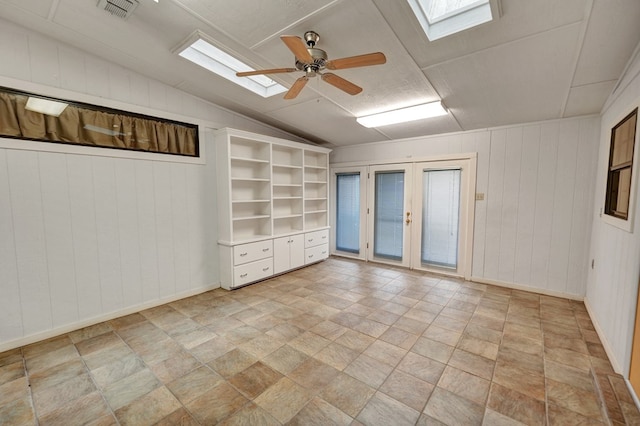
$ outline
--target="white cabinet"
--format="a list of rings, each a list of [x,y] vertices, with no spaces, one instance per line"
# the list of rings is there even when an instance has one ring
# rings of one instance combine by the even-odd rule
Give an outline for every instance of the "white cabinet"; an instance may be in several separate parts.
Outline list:
[[[273,239],[274,253],[274,273],[277,274],[293,269],[298,268],[305,265],[304,238],[304,234],[299,234]]]
[[[305,246],[304,258],[305,264],[309,264],[326,259],[328,257],[329,237],[328,229],[326,229],[308,233],[305,234],[304,248]]]
[[[325,230],[328,243],[328,149],[232,129],[223,129],[216,132],[216,173],[218,197],[218,225],[221,281],[223,288],[232,289],[310,263],[306,256],[307,244],[305,240],[307,234]],[[316,254],[313,258],[319,260],[320,254]],[[290,248],[284,251],[284,243]]]

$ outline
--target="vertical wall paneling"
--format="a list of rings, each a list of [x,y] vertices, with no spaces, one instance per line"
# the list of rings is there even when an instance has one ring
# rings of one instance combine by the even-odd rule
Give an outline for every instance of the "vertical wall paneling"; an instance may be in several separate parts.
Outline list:
[[[144,300],[155,300],[160,297],[159,282],[159,273],[158,246],[156,228],[155,185],[153,173],[153,163],[148,161],[137,161],[135,169],[135,185],[137,205],[137,215],[139,235],[140,262],[142,294]]]
[[[187,260],[189,267],[189,273],[191,281],[197,283],[209,283],[212,277],[207,267],[207,254],[210,249],[207,243],[208,239],[207,234],[210,230],[210,223],[217,223],[217,218],[209,217],[205,214],[205,203],[209,196],[205,192],[205,188],[212,190],[211,186],[205,184],[206,181],[203,175],[203,171],[204,167],[190,167],[185,171],[187,181],[192,183],[185,188],[187,208],[188,215],[186,219],[190,225],[188,228],[189,256]],[[215,218],[216,222],[212,222]],[[211,246],[218,246],[214,244]]]
[[[140,234],[138,224],[139,222],[137,204],[136,177],[135,169],[136,161],[127,159],[118,159],[115,163],[115,178],[117,214],[118,224],[117,228],[118,232],[120,263],[122,274],[122,282],[123,302],[124,306],[139,304],[143,301],[141,279]]]
[[[521,170],[521,162],[523,138],[523,127],[509,128],[506,133],[505,160],[504,164],[502,205],[501,214],[501,224],[499,260],[498,269],[498,280],[504,282],[514,282],[515,259],[517,230],[519,225],[519,206],[518,201]]]
[[[29,38],[29,49],[31,64],[31,81],[49,86],[60,87],[60,71],[57,44],[51,40],[39,36]]]
[[[473,247],[472,265],[472,275],[478,277],[484,277],[484,267],[486,232],[487,204],[487,195],[489,175],[490,147],[491,147],[490,136],[490,132],[474,132],[476,142],[477,162],[476,193],[484,194],[485,200],[480,200],[475,202],[475,217]]]
[[[531,266],[531,284],[539,288],[547,288],[548,276],[548,265],[550,253],[551,231],[554,206],[553,205],[556,182],[555,174],[556,168],[557,149],[559,134],[559,122],[555,122],[542,125],[541,132],[537,180],[536,201]]]
[[[125,69],[117,65],[111,64],[108,66],[109,86],[109,97],[112,99],[124,102],[131,103],[131,86],[129,78],[129,72]]]
[[[39,172],[43,212],[45,241],[49,287],[51,292],[51,303],[53,327],[74,323],[79,318],[73,246],[69,188],[68,183],[66,159],[64,154],[38,153]]]
[[[575,188],[575,177],[579,131],[579,122],[571,121],[562,124],[559,131],[559,139],[556,168],[556,184],[554,194],[552,228],[551,233],[548,280],[548,288],[559,288],[566,292],[572,225],[572,217]]]
[[[172,204],[171,183],[171,165],[167,163],[153,163],[153,174],[155,198],[155,207],[156,229],[158,253],[159,289],[161,298],[171,294],[175,293],[175,275],[174,250]]]
[[[485,242],[484,277],[495,280],[498,280],[498,274],[501,232],[502,204],[504,180],[505,153],[506,145],[506,129],[496,130],[491,132],[491,148],[489,170],[489,177],[486,197],[487,203]]]
[[[0,201],[0,248],[0,283],[2,283],[2,297],[0,297],[0,341],[14,339],[20,337],[23,333],[20,288],[18,273],[12,213],[11,195],[10,191],[7,156],[5,151],[0,150]]]
[[[123,305],[122,271],[118,225],[117,192],[115,176],[115,159],[107,157],[92,157],[94,190],[95,194],[95,204],[98,250],[102,303],[102,307],[105,312],[111,312],[119,310]]]
[[[4,26],[0,25],[0,52],[2,52],[4,58],[11,58],[11,60],[6,60],[0,61],[0,74],[12,78],[24,78],[31,75],[28,38],[27,36],[16,31],[11,26]]]
[[[77,50],[62,46],[58,48],[58,54],[60,65],[60,86],[61,88],[78,92],[86,92],[86,84],[85,71],[84,56]]]
[[[52,319],[50,289],[48,279],[48,267],[46,253],[44,223],[38,162],[38,153],[26,151],[8,151],[7,155],[10,189],[10,201],[13,212],[13,223],[18,272],[20,283],[21,306],[23,311],[23,324],[24,332],[28,334],[52,327],[53,323]]]
[[[518,223],[516,239],[513,282],[531,285],[531,266],[536,204],[539,154],[540,146],[540,125],[526,126],[523,131],[518,198]]]
[[[85,65],[85,75],[87,90],[88,94],[100,97],[107,98],[109,97],[109,85],[107,84],[109,76],[108,71],[108,67],[105,62],[93,57],[85,55],[84,63]]]
[[[190,246],[189,239],[189,215],[187,210],[189,206],[187,201],[186,180],[185,168],[183,164],[174,163],[170,165],[170,184],[172,201],[171,201],[173,248],[173,252],[175,276],[175,288],[178,293],[182,293],[188,289],[190,284],[189,260],[190,254],[189,250]]]
[[[148,79],[145,78],[137,74],[133,73],[129,75],[130,83],[130,99],[133,104],[147,107],[151,107],[150,99]]]
[[[99,315],[102,311],[102,302],[96,216],[96,207],[91,157],[71,155],[67,157],[67,167],[70,209],[71,217],[71,238],[74,251],[75,271],[78,299],[78,310],[80,318],[91,318]]]

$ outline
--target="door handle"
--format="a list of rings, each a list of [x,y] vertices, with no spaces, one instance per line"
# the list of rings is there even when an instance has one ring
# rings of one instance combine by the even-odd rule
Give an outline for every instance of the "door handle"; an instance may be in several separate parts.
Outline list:
[[[408,226],[411,222],[412,221],[410,217],[411,215],[411,213],[410,212],[406,212],[406,219],[405,221]]]

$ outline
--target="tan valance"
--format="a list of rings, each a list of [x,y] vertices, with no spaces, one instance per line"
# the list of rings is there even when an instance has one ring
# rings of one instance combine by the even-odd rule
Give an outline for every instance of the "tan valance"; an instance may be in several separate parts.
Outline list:
[[[41,141],[95,146],[191,156],[198,156],[197,125],[175,122],[82,104],[70,103],[58,117],[26,109],[26,104],[30,94],[0,88],[0,136]]]

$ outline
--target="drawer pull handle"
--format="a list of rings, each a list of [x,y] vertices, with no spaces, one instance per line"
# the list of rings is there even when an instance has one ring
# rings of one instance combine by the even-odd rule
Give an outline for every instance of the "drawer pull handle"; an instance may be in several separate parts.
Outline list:
[[[240,253],[240,256],[243,257],[247,255],[249,253],[245,252],[244,253]]]
[[[312,242],[313,240],[313,238],[309,239],[308,238],[308,242]]]
[[[314,255],[309,255],[308,258],[313,258]]]
[[[323,234],[322,239],[326,239],[327,237],[328,236],[324,235]]]
[[[269,248],[266,248],[262,249],[263,252],[265,252],[269,251]]]
[[[328,253],[325,251],[322,252],[323,256],[324,255]]]
[[[248,274],[249,273],[245,273],[240,275],[241,278],[245,278]]]
[[[268,267],[266,267],[261,270],[266,271],[267,271],[271,268]]]

